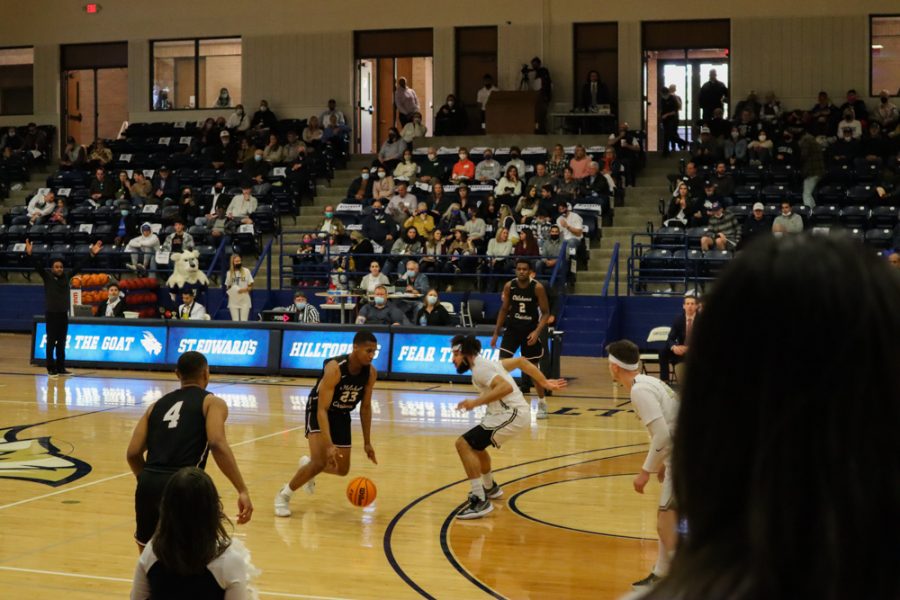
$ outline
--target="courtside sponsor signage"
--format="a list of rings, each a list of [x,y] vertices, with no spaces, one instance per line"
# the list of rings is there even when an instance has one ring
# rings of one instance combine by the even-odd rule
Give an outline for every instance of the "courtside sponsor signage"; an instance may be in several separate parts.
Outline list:
[[[393,341],[392,373],[407,374],[446,375],[458,375],[456,368],[453,363],[450,342],[451,336],[446,334],[412,333],[395,333]],[[490,347],[491,336],[479,336],[478,338],[482,345],[482,356],[489,360],[500,360],[499,343],[495,349]],[[512,374],[515,378],[521,374],[516,370]]]
[[[65,353],[67,361],[105,363],[145,363],[160,364],[166,362],[166,328],[157,326],[135,325],[101,325],[75,324],[69,323]],[[34,343],[34,356],[38,359],[44,359],[46,355],[46,323],[37,322]]]
[[[259,329],[204,328],[184,327],[170,327],[168,336],[167,363],[176,364],[180,355],[192,350],[204,354],[211,366],[224,366],[258,368],[265,368],[268,364],[271,330]]]
[[[282,340],[281,367],[287,369],[320,370],[325,360],[330,357],[348,353],[352,351],[352,342],[356,332],[346,331],[284,330]],[[388,332],[374,332],[379,346],[372,364],[378,372],[386,373],[388,369],[388,362],[390,354],[391,336]]]

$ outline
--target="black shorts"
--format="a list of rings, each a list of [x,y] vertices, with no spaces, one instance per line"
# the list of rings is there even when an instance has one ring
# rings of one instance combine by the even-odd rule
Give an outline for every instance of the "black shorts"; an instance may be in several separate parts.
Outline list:
[[[528,329],[513,329],[507,328],[504,333],[500,346],[501,354],[500,359],[509,358],[515,355],[517,350],[521,349],[521,356],[531,361],[539,360],[544,354],[543,345],[539,338],[538,342],[532,345],[528,345],[527,339],[532,330]]]
[[[330,434],[333,446],[350,448],[352,446],[351,423],[350,413],[346,412],[329,410],[328,413]],[[310,410],[308,409],[306,413],[306,438],[311,433],[316,433],[320,432],[317,410]]]
[[[141,544],[146,545],[152,537],[155,531],[159,517],[159,507],[165,487],[174,472],[167,472],[149,471],[145,469],[137,478],[137,486],[135,492],[135,508],[136,528],[134,538]]]

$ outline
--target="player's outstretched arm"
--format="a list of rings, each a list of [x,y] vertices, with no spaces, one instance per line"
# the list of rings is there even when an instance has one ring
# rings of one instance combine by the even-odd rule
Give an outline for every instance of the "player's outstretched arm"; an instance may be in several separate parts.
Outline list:
[[[374,449],[372,445],[370,436],[372,415],[371,398],[375,383],[377,380],[377,373],[375,367],[370,367],[370,376],[364,392],[364,396],[360,408],[360,417],[364,440],[364,447],[368,458],[376,465],[377,461]]]
[[[563,379],[547,379],[541,371],[532,363],[528,360],[522,357],[501,359],[501,364],[507,371],[511,372],[518,368],[535,382],[540,385],[545,389],[555,390],[564,389],[567,385],[567,380]]]
[[[150,406],[140,419],[135,428],[126,452],[126,459],[132,471],[137,478],[143,470],[145,465],[145,459],[144,454],[147,448],[148,421],[150,412],[155,404]]]
[[[204,401],[206,424],[207,439],[210,450],[216,463],[238,492],[238,511],[237,524],[244,524],[251,519],[253,508],[249,493],[225,434],[225,424],[228,414],[228,408],[223,399],[213,395],[208,395]]]

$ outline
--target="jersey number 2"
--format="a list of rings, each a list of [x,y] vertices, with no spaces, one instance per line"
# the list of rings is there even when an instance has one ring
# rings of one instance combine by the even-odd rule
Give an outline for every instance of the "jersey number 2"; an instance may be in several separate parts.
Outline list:
[[[178,401],[169,409],[163,417],[163,421],[168,423],[168,428],[176,428],[178,424],[180,417],[180,412],[184,401]]]
[[[519,302],[519,313],[526,313],[526,304],[523,302]]]

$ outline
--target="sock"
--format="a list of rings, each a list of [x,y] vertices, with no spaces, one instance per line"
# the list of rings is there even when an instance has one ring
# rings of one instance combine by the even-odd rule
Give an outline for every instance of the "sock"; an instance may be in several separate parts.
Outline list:
[[[481,478],[475,479],[470,479],[471,493],[477,497],[483,502],[486,498],[483,484]]]
[[[289,483],[286,483],[282,489],[280,493],[290,498],[292,495],[294,491],[290,489]]]
[[[660,540],[658,543],[658,558],[652,572],[659,577],[664,577],[668,572],[672,557],[670,553],[666,549]]]
[[[486,473],[482,474],[481,479],[484,489],[488,489],[494,486],[494,481],[491,470]]]

